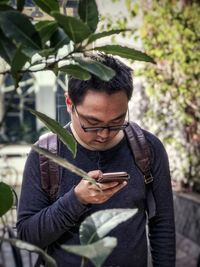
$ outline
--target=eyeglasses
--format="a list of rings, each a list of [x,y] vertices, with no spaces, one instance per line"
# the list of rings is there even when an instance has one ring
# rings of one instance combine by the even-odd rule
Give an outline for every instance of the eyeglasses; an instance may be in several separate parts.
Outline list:
[[[129,110],[127,111],[128,113],[128,121],[125,123],[120,125],[106,126],[101,126],[95,127],[97,126],[91,127],[86,127],[81,123],[80,118],[82,116],[77,110],[75,106],[74,105],[75,112],[76,110],[77,115],[80,125],[84,132],[96,132],[101,131],[105,129],[106,129],[110,132],[111,131],[115,131],[124,130],[129,124]]]

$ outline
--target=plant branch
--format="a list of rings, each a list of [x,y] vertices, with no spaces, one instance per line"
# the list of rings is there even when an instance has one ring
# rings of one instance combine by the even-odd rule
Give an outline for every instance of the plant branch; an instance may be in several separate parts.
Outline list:
[[[76,53],[83,52],[91,51],[93,49],[86,50],[82,50],[80,49],[84,47],[80,47],[75,50],[72,51],[66,55],[61,57],[57,59],[52,62],[48,63],[46,59],[45,61],[44,58],[38,61],[31,65],[30,65],[28,69],[23,69],[18,72],[18,74],[30,73],[34,73],[42,71],[47,71],[51,70],[52,71],[55,64],[56,64],[63,61],[64,60],[69,60],[75,58],[72,55]],[[12,74],[11,70],[5,70],[7,71],[0,72],[0,75]],[[39,66],[38,67],[42,64],[45,64],[45,66],[39,69],[34,69],[36,70],[31,69],[31,68]]]

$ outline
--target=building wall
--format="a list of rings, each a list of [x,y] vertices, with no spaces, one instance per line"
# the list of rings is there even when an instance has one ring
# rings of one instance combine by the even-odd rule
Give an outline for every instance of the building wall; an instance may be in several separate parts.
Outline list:
[[[36,90],[35,88],[36,96],[36,110],[41,112],[54,119],[56,118],[56,79],[55,75],[51,72],[49,71],[45,71],[47,72],[41,72],[37,74],[36,75]],[[37,130],[45,125],[39,120],[37,120]]]

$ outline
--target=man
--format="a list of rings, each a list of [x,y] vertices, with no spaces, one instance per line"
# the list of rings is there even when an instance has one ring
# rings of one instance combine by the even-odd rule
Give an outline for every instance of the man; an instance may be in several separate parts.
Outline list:
[[[80,266],[80,257],[65,252],[60,248],[60,244],[79,244],[78,230],[81,221],[90,214],[96,211],[112,208],[139,208],[137,215],[115,228],[110,235],[118,238],[118,245],[102,266],[139,267],[147,267],[146,211],[146,199],[144,179],[141,173],[136,166],[126,137],[123,130],[129,124],[124,120],[128,114],[128,103],[131,98],[133,89],[131,69],[118,60],[110,56],[98,55],[97,60],[114,69],[116,74],[109,82],[105,82],[94,76],[88,81],[83,81],[73,78],[69,79],[68,92],[65,96],[67,109],[71,116],[71,123],[68,129],[73,135],[77,142],[77,154],[74,159],[69,150],[61,143],[59,154],[75,165],[87,172],[92,178],[97,179],[101,172],[107,172],[126,171],[130,176],[130,181],[121,183],[116,182],[104,183],[98,183],[103,191],[98,191],[95,186],[65,169],[60,168],[60,188],[58,194],[58,198],[53,204],[49,202],[48,198],[41,188],[41,180],[38,154],[32,150],[26,163],[20,201],[17,226],[19,235],[22,239],[44,248],[48,247],[48,251],[56,260],[59,267],[71,266],[76,267]],[[160,267],[175,267],[175,239],[174,224],[173,203],[169,169],[167,156],[162,144],[156,137],[148,132],[144,131],[146,137],[152,148],[152,170],[154,178],[153,189],[156,205],[156,216],[149,220],[149,234],[152,252],[153,264]]]

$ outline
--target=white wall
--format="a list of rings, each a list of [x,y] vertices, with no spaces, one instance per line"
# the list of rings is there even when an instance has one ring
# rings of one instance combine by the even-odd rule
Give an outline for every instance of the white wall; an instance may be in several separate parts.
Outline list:
[[[36,77],[36,88],[35,93],[36,91],[36,110],[41,112],[50,117],[54,119],[56,118],[56,86],[55,81],[56,83],[56,78],[53,72],[48,71],[44,71],[39,73],[35,75]],[[37,127],[38,129],[44,126],[42,122],[38,120],[37,121]]]

